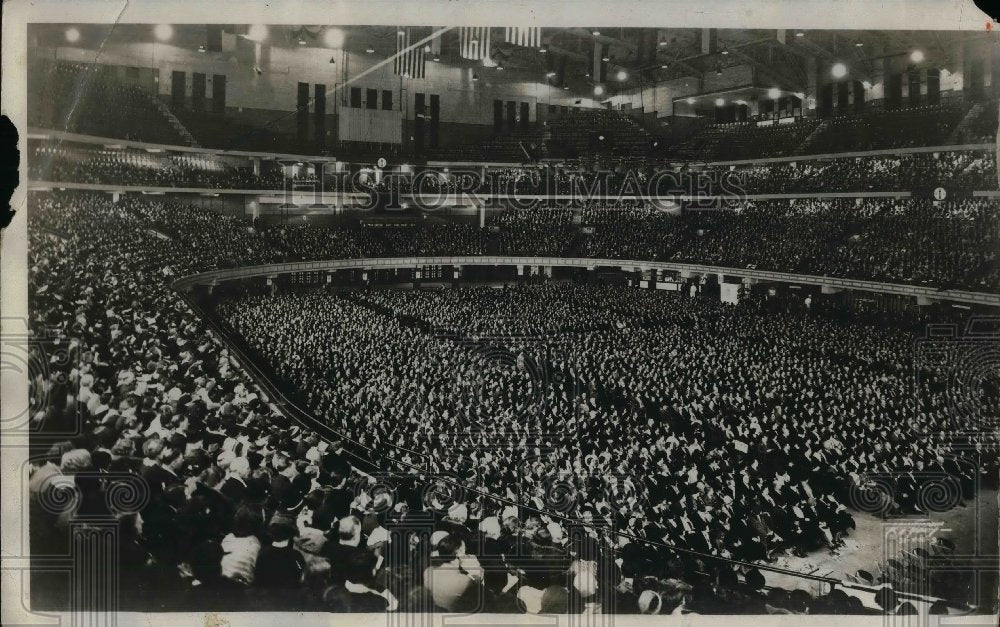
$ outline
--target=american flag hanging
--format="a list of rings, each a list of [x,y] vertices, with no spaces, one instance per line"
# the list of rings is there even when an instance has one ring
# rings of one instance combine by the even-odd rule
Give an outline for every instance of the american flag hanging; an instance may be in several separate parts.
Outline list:
[[[593,67],[593,80],[596,82],[604,82],[607,78],[607,68],[608,62],[603,60],[609,55],[609,45],[598,42],[594,42]]]
[[[505,27],[505,41],[511,44],[524,47],[539,47],[541,44],[541,27]]]
[[[397,32],[397,39],[396,54],[394,60],[394,73],[401,76],[419,79],[425,78],[425,58],[423,46],[411,47],[411,36],[409,28],[399,28]]]
[[[478,61],[488,58],[490,53],[490,27],[460,27],[460,56],[465,59],[474,60]]]

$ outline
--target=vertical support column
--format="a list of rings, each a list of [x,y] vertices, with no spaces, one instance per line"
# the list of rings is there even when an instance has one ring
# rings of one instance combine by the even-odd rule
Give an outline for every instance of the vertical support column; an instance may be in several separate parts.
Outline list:
[[[112,520],[89,520],[82,524],[73,523],[70,530],[72,571],[70,597],[71,627],[116,627],[119,606],[119,564],[117,522]]]
[[[481,229],[485,228],[486,219],[485,202],[483,202],[479,207],[478,211],[479,227]]]
[[[261,159],[258,157],[253,157],[251,160],[253,167],[253,172],[255,176],[259,176],[261,171]]]
[[[114,203],[118,203],[120,199],[121,195],[121,192],[117,191],[113,191],[115,192],[112,192],[112,202]]]

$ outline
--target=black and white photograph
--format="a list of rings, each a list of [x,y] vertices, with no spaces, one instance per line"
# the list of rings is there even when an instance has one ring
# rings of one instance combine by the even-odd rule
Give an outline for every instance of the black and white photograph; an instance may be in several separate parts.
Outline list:
[[[4,108],[16,128],[20,174],[2,242],[3,601],[21,624],[165,624],[180,612],[207,626],[234,612],[264,624],[295,621],[444,624],[631,624],[711,624],[739,614],[738,624],[840,624],[849,617],[893,625],[996,625],[1000,579],[1000,187],[997,170],[1000,27],[970,2],[942,3],[940,18],[867,19],[861,2],[828,26],[805,3],[771,1],[755,7],[627,0],[626,5],[493,3],[379,2],[225,10],[206,20],[182,3],[142,20],[122,5],[72,9],[59,2],[16,3],[19,24],[4,20]]]

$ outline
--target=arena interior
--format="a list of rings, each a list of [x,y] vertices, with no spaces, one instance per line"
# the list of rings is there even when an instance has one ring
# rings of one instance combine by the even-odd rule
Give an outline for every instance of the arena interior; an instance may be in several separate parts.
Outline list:
[[[996,610],[1000,243],[996,146],[1000,68],[996,36],[988,32],[838,31],[516,27],[31,24],[28,33],[29,303],[38,369],[32,372],[31,552],[33,605],[59,609],[79,600],[70,574],[44,569],[44,556],[69,554],[102,530],[114,529],[118,607],[135,610],[702,614],[990,614]]]

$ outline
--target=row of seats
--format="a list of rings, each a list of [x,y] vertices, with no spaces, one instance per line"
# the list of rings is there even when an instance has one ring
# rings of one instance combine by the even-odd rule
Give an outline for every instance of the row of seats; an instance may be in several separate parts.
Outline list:
[[[155,96],[139,86],[123,81],[116,76],[113,69],[103,65],[57,62],[36,64],[28,74],[28,91],[29,95],[28,122],[30,126],[96,136],[184,146],[184,139],[152,100]]]

